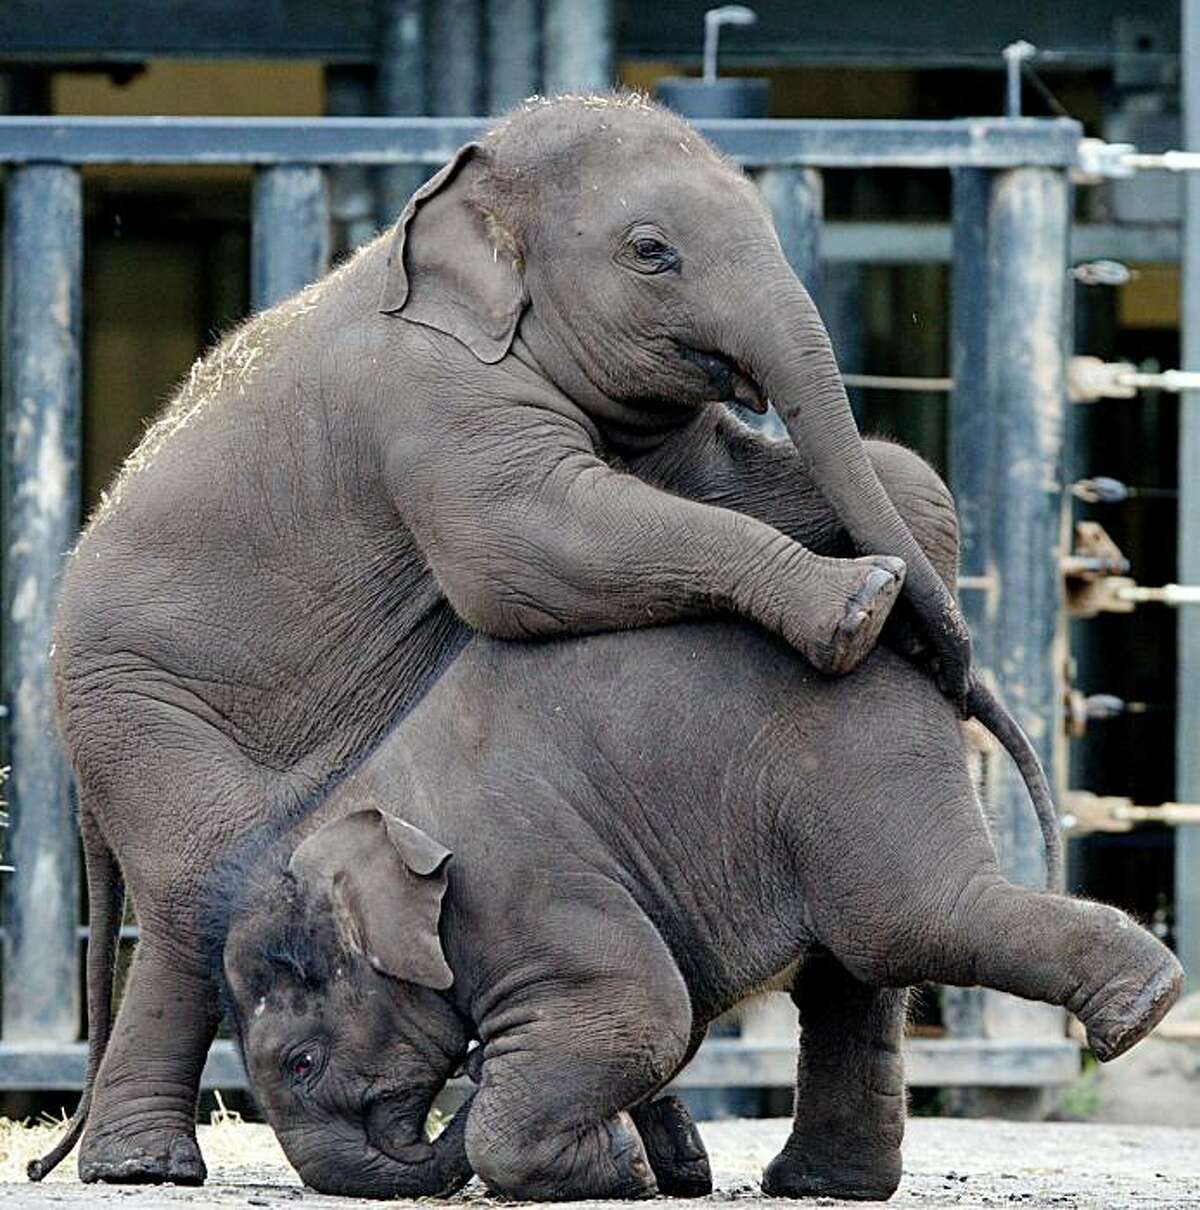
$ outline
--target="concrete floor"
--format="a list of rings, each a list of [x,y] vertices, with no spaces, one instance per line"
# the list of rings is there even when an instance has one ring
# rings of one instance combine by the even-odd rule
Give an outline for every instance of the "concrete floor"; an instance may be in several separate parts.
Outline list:
[[[1065,1123],[1037,1124],[921,1118],[910,1121],[905,1150],[905,1178],[890,1207],[1052,1207],[1058,1210],[1129,1207],[1200,1207],[1200,1129]],[[180,1207],[303,1207],[307,1210],[367,1203],[321,1196],[301,1188],[266,1127],[226,1124],[201,1130],[201,1143],[211,1170],[210,1184],[199,1191],[171,1187],[139,1189],[80,1185],[74,1177],[72,1160],[45,1184],[0,1183],[0,1207],[124,1206],[132,1210],[176,1210]],[[718,1191],[710,1201],[767,1203],[758,1189],[758,1174],[786,1137],[788,1122],[781,1120],[706,1123],[701,1127],[713,1159]],[[450,1205],[474,1205],[474,1210],[493,1204],[476,1183]],[[681,1210],[704,1207],[706,1202],[671,1203]],[[7,1173],[16,1174],[15,1147]],[[816,1205],[850,1204],[821,1199]]]

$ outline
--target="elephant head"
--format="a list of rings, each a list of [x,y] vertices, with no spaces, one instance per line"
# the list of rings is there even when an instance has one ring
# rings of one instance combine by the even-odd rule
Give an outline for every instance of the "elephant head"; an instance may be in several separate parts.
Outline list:
[[[612,446],[645,446],[688,420],[701,403],[733,399],[761,412],[772,401],[821,490],[862,553],[901,556],[908,566],[905,589],[937,657],[942,685],[962,704],[969,684],[969,637],[957,605],[885,493],[858,433],[825,327],[809,295],[787,263],[766,206],[754,185],[681,119],[633,94],[532,101],[499,124],[482,142],[468,144],[410,200],[396,228],[380,310],[452,336],[489,366],[510,358],[550,380],[588,415]]]
[[[466,1056],[471,1029],[445,994],[454,980],[437,935],[449,853],[418,828],[371,808],[326,823],[268,869],[258,866],[253,885],[233,917],[222,958],[230,1015],[253,1088],[288,1157],[307,1184],[326,1193],[376,1197],[445,1195],[463,1186],[472,1174],[464,1149],[466,1106],[433,1144],[425,1140],[424,1125],[433,1100]]]

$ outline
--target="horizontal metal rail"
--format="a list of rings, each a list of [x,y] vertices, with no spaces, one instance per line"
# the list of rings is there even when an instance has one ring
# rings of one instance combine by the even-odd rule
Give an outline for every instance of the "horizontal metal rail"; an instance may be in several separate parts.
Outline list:
[[[1068,1084],[1078,1076],[1080,1061],[1079,1045],[1067,1039],[1026,1041],[955,1038],[939,1039],[915,1038],[905,1041],[906,1082],[911,1086],[1035,1087]],[[795,1081],[796,1047],[794,1043],[765,1043],[716,1038],[706,1041],[673,1085],[680,1088],[756,1087],[791,1087]],[[76,1091],[82,1087],[87,1045],[77,1043],[51,1047],[0,1044],[0,1090]],[[213,1043],[202,1077],[202,1088],[239,1089],[247,1087],[244,1070],[233,1043],[223,1040]]]
[[[948,263],[952,258],[952,229],[949,223],[918,221],[833,220],[823,223],[821,233],[821,257],[823,261],[881,264]],[[1151,263],[1174,263],[1180,260],[1180,233],[1178,223],[1123,223],[1077,223],[1072,226],[1071,251],[1074,261],[1110,259],[1133,265]]]
[[[0,119],[0,163],[26,163],[182,165],[389,165],[407,163],[440,164],[459,146],[478,136],[487,124],[480,118],[171,118],[7,117]],[[1066,119],[967,119],[951,121],[889,120],[764,120],[696,122],[696,126],[729,156],[746,165],[803,165],[815,168],[1005,168],[1021,166],[1070,167],[1075,163],[1081,136],[1080,124]]]

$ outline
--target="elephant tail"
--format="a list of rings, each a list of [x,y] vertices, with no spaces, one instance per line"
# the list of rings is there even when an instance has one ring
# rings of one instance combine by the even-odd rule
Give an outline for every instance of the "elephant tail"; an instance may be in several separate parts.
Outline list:
[[[112,1005],[115,963],[125,904],[125,885],[118,863],[94,822],[82,809],[80,819],[88,888],[90,923],[87,953],[87,1003],[89,1046],[83,1091],[63,1137],[47,1154],[28,1163],[26,1171],[30,1181],[41,1181],[68,1155],[81,1135],[88,1118],[95,1081],[110,1038],[113,1021]]]
[[[1014,761],[1024,781],[1040,825],[1046,852],[1046,880],[1048,889],[1055,890],[1061,886],[1063,870],[1063,849],[1058,815],[1042,764],[1026,734],[1011,714],[989,689],[973,679],[967,700],[967,715],[977,719],[998,741]]]

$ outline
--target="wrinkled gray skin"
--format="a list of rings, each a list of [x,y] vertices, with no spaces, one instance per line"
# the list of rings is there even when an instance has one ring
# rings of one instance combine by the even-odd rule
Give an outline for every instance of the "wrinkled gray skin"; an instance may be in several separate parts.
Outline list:
[[[769,635],[741,624],[709,623],[535,645],[476,640],[393,735],[307,819],[242,867],[224,961],[238,1034],[254,1088],[289,1158],[309,1185],[331,1192],[381,1197],[449,1193],[476,1171],[494,1191],[522,1199],[641,1197],[656,1193],[656,1156],[638,1138],[644,1104],[682,1065],[713,1018],[768,981],[790,977],[803,1025],[794,1131],[763,1179],[768,1195],[888,1198],[900,1179],[905,1106],[900,1046],[907,986],[923,981],[990,987],[1066,1007],[1081,1019],[1096,1055],[1109,1060],[1139,1040],[1180,995],[1183,971],[1161,942],[1115,908],[1018,887],[1002,878],[968,774],[959,720],[926,676],[890,651],[876,651],[850,681],[825,680]],[[480,1038],[475,1097],[431,1147],[420,1133],[431,1099],[460,1063],[471,1036]]]
[[[954,601],[911,533],[954,526],[941,487],[915,459],[865,449],[855,430],[820,318],[787,266],[758,193],[680,121],[640,102],[566,100],[518,114],[480,145],[467,146],[412,202],[396,228],[322,282],[249,322],[203,361],[117,481],[66,566],[53,657],[61,735],[78,782],[94,941],[89,953],[90,1077],[65,1147],[92,1113],[79,1155],[84,1180],[200,1182],[205,1175],[193,1128],[197,1082],[217,1016],[195,905],[202,877],[243,832],[307,809],[336,775],[353,766],[432,683],[474,630],[504,637],[552,636],[732,613],[780,636],[825,672],[847,672],[872,644],[907,570],[897,645],[936,658],[942,683],[956,701],[968,694],[970,658]],[[134,898],[142,936],[108,1051],[113,946],[123,898],[122,871]],[[766,392],[787,420],[798,448],[772,447],[750,436],[714,401],[735,397],[759,407]],[[31,1173],[42,1176],[64,1153],[61,1146]]]

